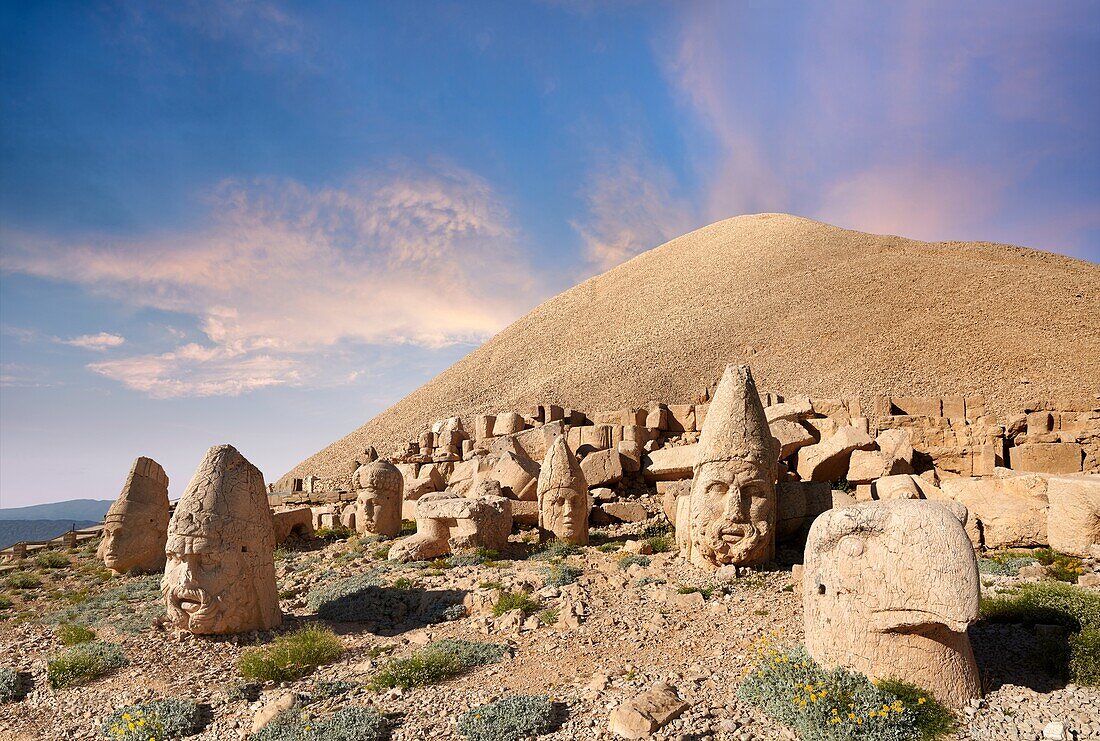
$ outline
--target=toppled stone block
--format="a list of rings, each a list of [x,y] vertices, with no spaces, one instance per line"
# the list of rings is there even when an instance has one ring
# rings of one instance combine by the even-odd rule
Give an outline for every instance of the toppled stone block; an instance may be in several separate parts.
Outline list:
[[[765,415],[769,424],[780,420],[792,421],[796,421],[810,417],[814,413],[812,405],[808,397],[803,399],[777,404],[771,406],[765,407]]]
[[[602,487],[615,484],[622,480],[624,472],[620,456],[617,449],[609,449],[593,452],[583,458],[580,464],[585,479],[589,487]]]
[[[496,481],[483,481],[477,486],[474,497],[462,497],[448,491],[426,494],[417,501],[417,530],[414,535],[397,541],[390,549],[389,556],[390,560],[405,561],[429,560],[457,550],[480,547],[501,551],[507,544],[512,526],[511,501],[490,492],[500,492],[499,485]]]
[[[691,431],[696,431],[696,423],[694,406],[689,404],[685,405],[675,405],[669,404],[667,419],[669,432],[680,433]]]
[[[504,452],[486,477],[499,482],[504,496],[514,499],[533,500],[537,499],[537,482],[540,470],[540,465],[527,457],[513,452]]]
[[[608,519],[614,522],[640,522],[648,519],[649,515],[645,508],[641,503],[633,501],[622,501],[618,502],[608,502],[599,506],[599,508]]]
[[[524,429],[525,424],[522,416],[514,412],[505,412],[495,416],[492,426],[492,436],[508,435],[520,432]]]
[[[674,688],[664,683],[658,683],[645,692],[620,705],[611,712],[609,720],[609,730],[621,737],[631,739],[645,738],[678,717],[688,708],[689,704],[680,699]]]
[[[783,460],[792,455],[801,448],[814,444],[815,438],[812,432],[804,426],[796,421],[780,419],[769,423],[771,435],[779,441],[780,447],[779,459]]]
[[[1083,452],[1081,445],[1075,442],[1062,442],[1060,443],[1032,443],[1014,446],[1009,452],[1011,468],[1017,471],[1022,471],[1061,474],[1081,472],[1082,468]]]
[[[799,457],[797,469],[799,475],[803,480],[822,481],[832,481],[845,478],[852,452],[856,450],[870,450],[875,443],[868,434],[851,426],[844,426],[831,436],[818,444],[806,447],[799,451]]]
[[[834,504],[831,487],[828,482],[783,481],[776,484],[777,504],[777,521],[776,534],[778,539],[785,540],[798,535],[820,514],[833,508]]]
[[[698,443],[694,444],[668,447],[652,451],[643,461],[643,475],[647,481],[668,481],[692,478],[692,472],[698,456]]]
[[[663,405],[659,405],[650,408],[647,413],[645,427],[663,431],[668,429],[668,409]]]
[[[890,397],[889,402],[890,408],[889,413],[896,415],[938,417],[942,416],[942,400],[938,397]]]
[[[495,415],[479,415],[474,418],[474,436],[476,440],[483,440],[494,436]]]
[[[1100,475],[1081,475],[1077,476],[1053,476],[1048,479],[1047,495],[1049,503],[1047,526],[1049,546],[1056,551],[1083,558],[1090,557],[1093,547],[1100,543]]]
[[[638,442],[625,440],[616,445],[616,449],[620,456],[620,461],[624,472],[629,473],[636,473],[641,470],[642,460],[644,453],[642,446]]]
[[[1048,505],[1046,480],[1042,476],[1025,474],[978,479],[964,478],[946,479],[940,483],[943,496],[964,505],[971,515],[967,531],[974,545],[992,548],[1032,547],[1046,545],[1048,541],[1047,524],[1047,509]]]
[[[276,545],[280,545],[292,538],[297,538],[302,540],[311,539],[314,534],[313,517],[311,507],[305,506],[273,513],[273,522]],[[355,504],[347,505],[354,511]]]
[[[921,490],[917,482],[918,478],[908,474],[898,474],[878,478],[870,484],[871,488],[870,495],[873,500],[916,499],[922,499]]]

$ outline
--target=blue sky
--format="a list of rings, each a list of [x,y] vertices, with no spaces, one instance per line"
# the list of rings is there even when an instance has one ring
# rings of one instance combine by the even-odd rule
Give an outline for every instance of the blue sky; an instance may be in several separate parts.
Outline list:
[[[922,238],[1004,241],[1100,261],[1100,4],[1085,2],[1020,3],[454,2],[367,3],[188,0],[177,2],[5,2],[0,17],[0,507],[80,497],[114,498],[135,455],[149,455],[164,463],[178,497],[207,446],[232,441],[273,480],[302,458],[363,423],[548,296],[686,231],[735,214],[786,211],[857,229]]]

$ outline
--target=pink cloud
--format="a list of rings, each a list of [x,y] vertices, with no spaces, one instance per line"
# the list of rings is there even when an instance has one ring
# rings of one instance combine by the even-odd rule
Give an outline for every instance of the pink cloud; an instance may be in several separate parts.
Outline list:
[[[457,168],[439,168],[429,173],[411,171],[359,178],[342,187],[309,188],[290,179],[224,183],[212,196],[211,225],[199,231],[137,240],[71,244],[30,235],[6,235],[11,248],[0,259],[3,270],[76,283],[127,304],[184,313],[197,317],[207,342],[183,345],[172,351],[92,364],[90,369],[154,396],[234,394],[269,385],[323,382],[309,367],[322,355],[352,344],[412,344],[431,347],[482,340],[503,327],[534,300],[533,278],[518,252],[508,212],[484,180]]]

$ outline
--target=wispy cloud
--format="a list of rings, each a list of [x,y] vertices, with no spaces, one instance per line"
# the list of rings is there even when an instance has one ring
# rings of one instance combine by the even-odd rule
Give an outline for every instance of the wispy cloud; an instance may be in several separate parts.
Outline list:
[[[103,332],[95,334],[87,334],[68,339],[58,340],[63,344],[86,349],[100,351],[120,346],[125,343],[125,338],[119,335]]]
[[[676,181],[669,171],[647,156],[640,145],[632,145],[618,152],[605,152],[595,158],[596,164],[588,175],[581,192],[586,209],[585,217],[571,222],[583,239],[586,261],[600,271],[608,269],[640,253],[688,231],[694,223],[694,211],[689,202],[676,194]]]
[[[324,356],[348,345],[409,343],[429,347],[482,340],[504,326],[535,299],[531,274],[515,247],[515,231],[508,212],[487,182],[465,170],[441,165],[429,172],[409,168],[360,177],[339,187],[311,188],[293,180],[228,181],[211,194],[212,217],[203,231],[124,241],[106,239],[76,244],[25,234],[6,234],[3,270],[76,283],[130,305],[195,315],[206,342],[91,364],[90,369],[153,396],[236,394],[267,386],[324,383]]]

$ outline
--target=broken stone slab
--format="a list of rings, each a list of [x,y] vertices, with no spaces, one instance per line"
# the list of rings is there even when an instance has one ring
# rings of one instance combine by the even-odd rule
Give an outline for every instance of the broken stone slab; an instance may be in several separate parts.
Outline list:
[[[505,412],[496,415],[493,420],[491,428],[491,434],[495,436],[510,435],[524,430],[525,424],[523,417],[517,413],[513,412]]]
[[[679,480],[691,478],[694,466],[698,455],[699,445],[697,443],[688,445],[665,447],[651,452],[644,458],[642,471],[646,480],[651,482]]]
[[[1060,474],[1081,472],[1084,452],[1080,444],[1075,442],[1053,442],[1049,443],[1032,443],[1016,446],[1008,450],[1012,470],[1021,471]]]
[[[1047,526],[1049,546],[1056,551],[1083,558],[1089,557],[1093,548],[1100,542],[1100,475],[1080,475],[1076,476],[1053,476],[1048,479],[1047,495],[1049,503]]]
[[[537,496],[537,482],[540,470],[540,464],[523,455],[508,451],[501,455],[487,476],[499,482],[504,496],[515,499],[528,500],[535,500]]]
[[[803,480],[822,481],[833,481],[845,478],[847,474],[851,455],[856,450],[870,450],[874,445],[874,441],[866,432],[849,425],[840,428],[832,435],[818,444],[806,447],[799,451],[799,457],[797,469],[799,475]]]
[[[640,739],[648,736],[678,717],[690,706],[678,696],[675,689],[666,683],[657,683],[645,692],[620,705],[611,712],[609,720],[609,730],[618,736],[629,739]]]
[[[967,532],[975,546],[983,545],[988,548],[1034,547],[1048,545],[1047,521],[1048,500],[1046,479],[1041,475],[1023,474],[980,479],[964,478],[945,479],[941,483],[942,496],[965,505],[970,514]]]
[[[895,429],[888,429],[879,434],[875,440],[878,450],[854,450],[850,458],[847,479],[850,483],[865,484],[885,476],[913,473],[912,460],[914,455],[910,434],[907,430]]]
[[[801,398],[803,399],[794,400],[765,407],[765,415],[769,424],[780,420],[795,421],[809,417],[814,413],[813,408],[808,398]]]
[[[796,421],[780,419],[768,424],[772,436],[779,441],[780,447],[779,460],[783,460],[794,454],[799,449],[813,444],[816,439],[811,431]]]
[[[840,506],[845,506],[850,503],[843,499],[835,498],[829,482],[784,481],[776,484],[777,504],[777,514],[776,535],[778,539],[785,540],[799,535],[821,513]]]
[[[589,487],[603,487],[615,484],[622,480],[624,472],[619,452],[615,449],[607,449],[593,452],[584,457],[580,464],[585,479]]]
[[[599,508],[606,517],[614,522],[640,522],[648,519],[649,515],[644,506],[640,502],[623,501],[618,502],[609,502],[602,504]]]

